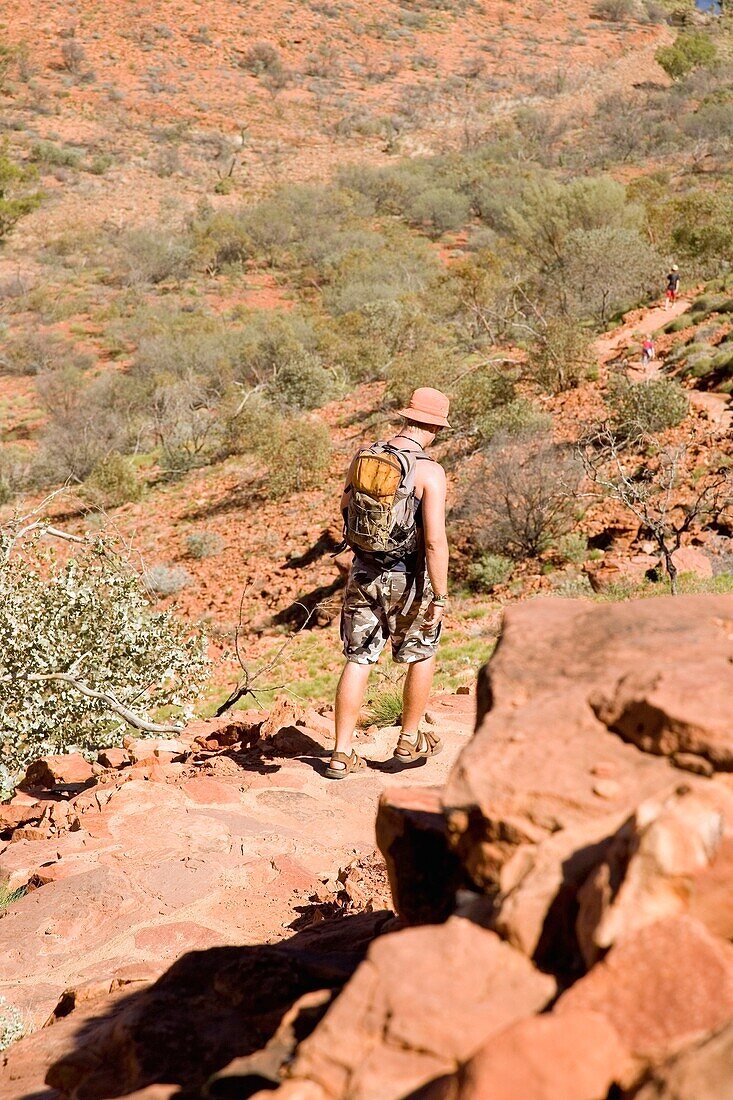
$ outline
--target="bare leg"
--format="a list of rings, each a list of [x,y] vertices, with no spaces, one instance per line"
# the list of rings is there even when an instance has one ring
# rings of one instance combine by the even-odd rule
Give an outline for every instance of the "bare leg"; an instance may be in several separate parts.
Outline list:
[[[368,665],[347,661],[342,672],[337,689],[335,704],[335,720],[336,742],[335,751],[344,753],[348,755],[351,751],[352,738],[362,705],[371,667]],[[338,761],[334,767],[339,768]]]
[[[435,670],[436,658],[433,656],[425,660],[412,663],[409,665],[403,691],[402,732],[402,736],[415,742],[419,724],[425,713]]]

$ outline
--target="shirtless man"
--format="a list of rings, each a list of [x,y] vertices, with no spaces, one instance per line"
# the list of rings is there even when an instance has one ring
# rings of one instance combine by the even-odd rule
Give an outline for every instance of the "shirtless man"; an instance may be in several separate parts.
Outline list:
[[[417,548],[400,559],[357,550],[349,574],[341,620],[341,631],[346,662],[336,691],[336,747],[325,774],[331,779],[342,779],[364,764],[352,749],[352,739],[365,694],[371,666],[376,663],[388,639],[391,643],[394,662],[408,665],[404,686],[401,733],[393,756],[407,763],[436,754],[442,747],[439,737],[419,729],[431,688],[447,596],[449,550],[445,527],[446,476],[442,466],[425,454],[441,427],[448,426],[449,399],[438,390],[422,387],[413,393],[408,407],[399,411],[404,420],[400,430],[385,444],[387,452],[400,452],[414,495],[411,505]],[[342,512],[348,509],[355,461],[351,462],[341,502]]]

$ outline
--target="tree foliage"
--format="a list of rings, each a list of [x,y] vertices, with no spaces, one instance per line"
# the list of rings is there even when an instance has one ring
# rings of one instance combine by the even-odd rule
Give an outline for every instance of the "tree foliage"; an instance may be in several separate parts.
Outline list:
[[[658,63],[673,80],[680,80],[696,69],[713,65],[717,59],[717,49],[710,36],[701,31],[686,30],[679,34],[674,43],[668,46],[663,46],[658,49],[655,56]]]
[[[19,220],[37,207],[42,199],[39,192],[30,190],[30,185],[35,176],[33,172],[18,165],[9,157],[7,141],[0,143],[0,242],[4,239]]]
[[[203,637],[194,635],[168,611],[152,613],[141,577],[109,539],[81,540],[71,557],[62,561],[41,542],[41,522],[19,523],[0,530],[0,738],[2,742],[0,788],[9,788],[29,761],[42,754],[63,752],[73,745],[84,751],[111,745],[128,724],[155,732],[151,716],[159,707],[180,707],[197,694],[207,664]]]

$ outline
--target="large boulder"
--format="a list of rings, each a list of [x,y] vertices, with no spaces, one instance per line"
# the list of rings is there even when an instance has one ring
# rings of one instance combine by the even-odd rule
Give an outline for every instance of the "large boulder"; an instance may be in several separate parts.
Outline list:
[[[606,1097],[612,1085],[625,1077],[629,1068],[630,1057],[618,1034],[607,1018],[598,1013],[583,1011],[561,1015],[549,1014],[529,1018],[519,1022],[492,1038],[467,1064],[459,1079],[458,1100],[570,1100],[599,1100]]]
[[[481,890],[499,889],[502,867],[521,845],[538,845],[553,833],[624,811],[627,816],[646,798],[672,793],[679,775],[665,754],[686,749],[726,769],[733,758],[733,597],[691,596],[604,605],[544,598],[508,608],[496,654],[479,675],[477,734],[458,759],[443,796],[453,843],[468,873]],[[640,710],[627,704],[626,688],[642,669],[645,685],[664,685],[663,695],[647,696],[650,707]],[[632,729],[641,714],[654,716],[638,736]],[[684,695],[673,686],[683,671]]]
[[[455,907],[455,896],[465,877],[456,854],[450,848],[439,788],[388,788],[380,798],[376,828],[377,842],[386,862],[395,910],[405,922],[412,925],[438,923],[448,919]]]
[[[405,930],[376,941],[363,963],[312,1036],[301,1045],[291,1072],[292,1079],[315,1082],[330,1100],[399,1100],[438,1076],[451,1074],[483,1046],[487,1039],[513,1022],[544,1008],[556,989],[553,979],[535,970],[529,961],[495,934],[454,916],[446,924]]]
[[[303,995],[323,989],[337,989],[354,971],[372,940],[382,931],[392,914],[379,913],[346,918],[332,926],[322,925],[276,945],[222,947],[186,953],[159,980],[115,1005],[113,1012],[89,1025],[81,1035],[75,1035],[47,1072],[46,1083],[65,1096],[96,1098],[120,1096],[162,1081],[198,1088],[215,1072],[234,1058],[246,1056],[266,1046],[291,1006]]]

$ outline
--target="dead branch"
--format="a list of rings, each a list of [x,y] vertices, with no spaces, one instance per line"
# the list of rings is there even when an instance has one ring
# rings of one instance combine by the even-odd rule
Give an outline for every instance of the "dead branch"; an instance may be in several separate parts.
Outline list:
[[[251,696],[256,702],[258,693],[270,690],[282,690],[286,685],[266,685],[252,686],[278,666],[284,654],[298,636],[305,630],[312,619],[323,606],[325,601],[321,601],[310,610],[302,603],[296,602],[295,606],[302,608],[306,614],[306,618],[298,629],[289,633],[284,641],[271,658],[260,666],[256,671],[252,672],[242,656],[239,644],[242,627],[243,605],[246,594],[252,583],[248,581],[240,599],[238,624],[235,633],[235,654],[244,674],[242,678],[228,697],[219,707],[215,713],[215,717],[219,717],[247,695]]]
[[[134,728],[147,733],[170,734],[179,733],[184,726],[175,724],[169,725],[150,722],[126,706],[109,693],[98,690],[68,673],[53,672],[55,673],[27,673],[16,677],[6,676],[0,679],[1,683],[8,683],[16,679],[32,683],[55,682],[64,683],[88,698],[101,701],[113,712]]]

